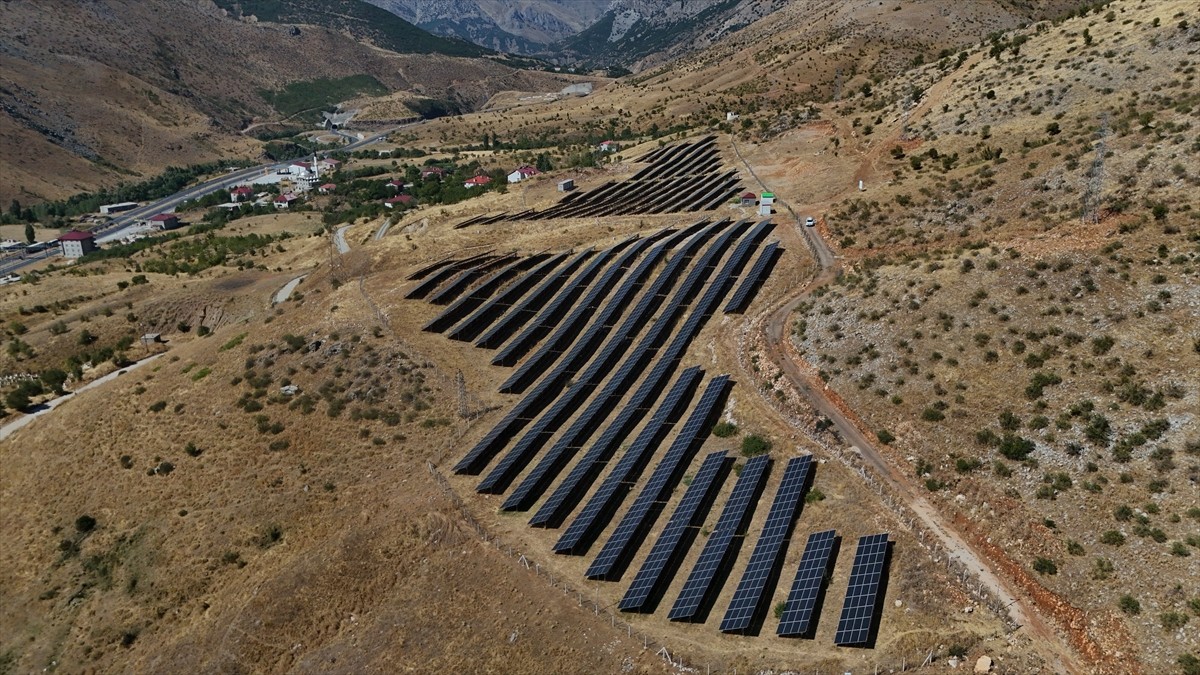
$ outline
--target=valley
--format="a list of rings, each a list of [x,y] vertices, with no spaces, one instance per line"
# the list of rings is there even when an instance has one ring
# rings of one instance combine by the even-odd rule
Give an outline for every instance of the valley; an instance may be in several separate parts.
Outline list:
[[[173,210],[184,226],[102,245],[82,258],[29,261],[0,292],[5,343],[0,521],[12,542],[2,548],[0,671],[123,671],[882,672],[1195,673],[1200,666],[1200,536],[1200,296],[1200,145],[1195,128],[1200,17],[1188,2],[1025,3],[726,3],[746,24],[690,7],[708,35],[677,51],[664,40],[644,56],[616,40],[638,72],[615,79],[506,64],[504,55],[391,54],[373,37],[247,20],[196,4],[221,32],[278,36],[277,56],[318,39],[353,59],[320,65],[327,82],[368,74],[381,86],[321,97],[259,70],[274,98],[243,93],[236,123],[218,132],[171,93],[167,105],[212,139],[184,162],[241,159],[247,168],[202,172],[106,225],[113,230]],[[40,142],[29,106],[6,117],[5,148],[20,148],[19,209],[5,211],[4,237],[20,238],[28,214],[40,241],[87,227],[80,200],[52,200],[116,184],[83,168],[99,134],[71,114]],[[238,139],[239,124],[277,124],[284,94],[360,111],[336,139],[325,132]],[[522,3],[546,43],[585,35],[604,7]],[[518,18],[485,3],[454,2],[421,13],[401,2],[391,9],[420,27],[452,12],[518,36]],[[414,124],[403,118],[413,97],[462,105]],[[30,106],[35,85],[6,64],[4,93]],[[200,93],[217,71],[186,56],[180,79]],[[814,569],[810,610],[795,604],[804,569]],[[842,606],[867,593],[860,636]],[[812,559],[821,531],[837,537],[828,562]],[[881,533],[886,541],[871,572],[865,542]],[[113,103],[122,115],[145,115],[146,104]],[[694,616],[682,612],[708,573]],[[124,164],[156,176],[154,158]],[[261,157],[290,144],[296,157]],[[784,626],[809,610],[802,630]]]

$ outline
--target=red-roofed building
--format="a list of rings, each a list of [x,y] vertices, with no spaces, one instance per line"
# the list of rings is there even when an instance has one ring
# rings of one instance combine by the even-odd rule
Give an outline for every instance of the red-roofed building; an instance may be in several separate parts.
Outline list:
[[[386,183],[386,187],[397,191],[401,190],[405,187],[405,183],[401,180],[395,179]]]
[[[754,206],[757,201],[757,195],[752,192],[744,192],[740,197],[740,206]]]
[[[398,195],[398,196],[390,198],[384,201],[385,208],[394,208],[398,205],[408,207],[415,204],[415,198],[410,195]]]
[[[317,162],[319,169],[323,172],[328,172],[336,171],[341,167],[342,162],[338,160],[330,158],[324,158]]]
[[[161,230],[169,230],[174,229],[180,226],[178,215],[173,213],[162,213],[149,218],[148,221],[151,225]]]
[[[617,150],[619,148],[616,142],[611,140],[606,140],[597,145],[598,149],[602,152],[611,152]]]
[[[79,258],[92,251],[96,250],[94,235],[89,232],[73,230],[60,236],[59,240],[63,255],[68,258]]]
[[[251,199],[254,195],[254,192],[252,188],[248,186],[238,186],[230,190],[230,200],[233,202],[239,202]]]
[[[276,197],[273,201],[274,207],[279,210],[288,209],[290,205],[298,200],[297,196],[293,194],[283,194]]]
[[[464,187],[467,188],[481,187],[490,184],[491,178],[486,175],[478,175],[464,182]]]
[[[517,183],[527,178],[540,174],[540,171],[535,167],[529,165],[525,165],[518,168],[507,176],[508,183]]]
[[[327,183],[318,187],[318,192],[321,194],[328,194],[336,188],[336,184],[331,183]]]
[[[447,170],[441,167],[435,166],[427,166],[422,169],[419,176],[424,180],[431,178],[443,179],[447,174]]]

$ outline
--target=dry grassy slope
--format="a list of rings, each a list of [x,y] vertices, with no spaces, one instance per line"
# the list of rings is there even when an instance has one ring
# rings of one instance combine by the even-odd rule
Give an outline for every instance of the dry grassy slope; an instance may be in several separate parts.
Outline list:
[[[198,286],[221,286],[247,310],[205,340],[171,332],[172,355],[70,403],[0,444],[4,501],[3,523],[13,540],[0,554],[8,574],[0,592],[6,613],[0,624],[1,650],[20,672],[51,666],[68,670],[178,672],[180,668],[384,672],[406,669],[565,672],[587,662],[604,671],[658,672],[662,663],[525,571],[479,539],[424,471],[429,449],[453,446],[453,378],[376,323],[356,283],[333,286],[330,278],[370,264],[360,253],[334,269],[325,264],[300,287],[303,296],[270,313],[265,300],[286,275],[259,274],[252,284],[232,283],[250,273],[207,274],[209,282],[152,275],[153,296],[127,295],[137,312],[173,296],[194,295]],[[386,287],[398,284],[408,266],[394,258],[373,277]],[[76,278],[60,272],[41,282],[65,295]],[[288,380],[302,388],[301,401],[291,405],[276,392]],[[290,332],[321,345],[294,351],[281,337]],[[85,513],[99,521],[93,533],[78,533],[73,523]],[[269,255],[266,265],[288,264],[296,250]],[[323,245],[296,263],[327,261]],[[146,473],[165,460],[175,468],[164,476]],[[332,400],[345,402],[336,420],[326,414]],[[106,285],[113,275],[87,278]],[[261,401],[262,411],[238,402]]]
[[[834,241],[840,241],[854,273],[797,315],[797,344],[871,427],[894,433],[897,456],[928,472],[943,508],[963,516],[1029,570],[1039,556],[1054,561],[1059,572],[1035,578],[1082,611],[1080,629],[1148,672],[1162,672],[1182,653],[1196,650],[1195,590],[1186,582],[1200,574],[1197,529],[1200,473],[1199,396],[1192,373],[1200,371],[1198,271],[1200,150],[1193,133],[1198,16],[1188,3],[1114,3],[1094,16],[1028,29],[1028,42],[998,60],[974,51],[964,67],[929,68],[878,87],[871,99],[858,95],[837,108],[853,122],[838,120],[840,155],[855,157],[869,190],[833,204],[814,198]],[[1096,131],[1105,112],[1110,120],[1097,224],[1080,224],[1080,207],[1095,157]],[[1014,412],[1014,433],[1035,442],[1031,463],[1010,462],[976,432],[1004,433],[999,415]],[[1127,617],[1116,606],[1125,593],[1141,601],[1141,614]],[[1060,377],[1039,396],[1028,388],[1037,372]],[[913,86],[927,93],[908,111],[899,102]],[[1104,544],[1110,529],[1124,534],[1125,545]],[[1172,613],[1192,618],[1183,628],[1171,628]],[[957,156],[943,172],[942,157]]]

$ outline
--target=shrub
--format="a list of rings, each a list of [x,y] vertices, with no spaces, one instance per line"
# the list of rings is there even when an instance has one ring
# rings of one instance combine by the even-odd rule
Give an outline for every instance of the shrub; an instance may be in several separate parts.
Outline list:
[[[87,533],[92,531],[97,524],[96,519],[90,515],[84,514],[77,518],[74,525],[76,530],[81,533]]]
[[[1014,461],[1023,461],[1036,448],[1032,441],[1010,433],[1004,435],[999,446],[999,450],[1002,455],[1007,458]]]
[[[1103,533],[1100,538],[1101,543],[1114,546],[1122,546],[1125,542],[1125,536],[1117,530],[1110,530]]]
[[[1200,659],[1190,653],[1180,654],[1176,661],[1181,668],[1182,675],[1200,675]]]
[[[968,474],[982,466],[981,460],[974,458],[957,458],[955,465],[956,471],[961,474]]]
[[[889,445],[895,441],[895,436],[885,429],[880,429],[877,433],[877,437],[880,442],[886,445]]]
[[[1037,572],[1044,575],[1056,575],[1058,570],[1057,566],[1051,559],[1040,557],[1035,560],[1032,568]]]
[[[1168,631],[1176,630],[1182,627],[1188,623],[1189,618],[1185,613],[1171,611],[1173,612],[1166,612],[1160,615],[1160,621],[1163,628]]]
[[[752,434],[743,438],[741,446],[741,454],[746,457],[752,457],[764,454],[770,451],[772,447],[772,443],[767,439],[757,434]]]
[[[824,500],[826,497],[823,492],[818,489],[814,488],[809,490],[805,497],[805,504],[813,504]]]
[[[713,435],[719,438],[726,438],[734,436],[738,433],[738,429],[737,425],[731,422],[723,422],[716,423],[712,430],[712,435]]]
[[[1105,580],[1110,578],[1114,573],[1115,568],[1112,562],[1105,558],[1099,557],[1095,560],[1091,574],[1092,578],[1098,580]]]
[[[282,439],[271,442],[268,448],[272,451],[280,451],[288,449],[290,446],[290,442],[286,439]]]
[[[1122,612],[1128,615],[1133,616],[1140,614],[1141,610],[1140,603],[1137,599],[1130,595],[1127,594],[1120,597],[1118,601],[1118,606]]]
[[[192,457],[198,457],[203,451],[196,446],[194,442],[189,441],[185,447],[185,453]]]
[[[931,422],[936,422],[944,420],[945,416],[940,410],[932,407],[928,407],[923,410],[921,416],[923,420]]]
[[[160,400],[154,403],[149,406],[149,411],[154,412],[160,412],[166,408],[168,402]]]
[[[1070,555],[1081,556],[1085,553],[1083,546],[1079,542],[1072,540],[1068,540],[1066,544],[1067,551]]]

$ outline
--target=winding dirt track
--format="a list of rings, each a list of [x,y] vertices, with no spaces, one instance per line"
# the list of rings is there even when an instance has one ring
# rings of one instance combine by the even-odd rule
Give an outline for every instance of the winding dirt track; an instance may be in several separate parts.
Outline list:
[[[790,349],[790,319],[796,307],[817,289],[835,280],[842,268],[834,252],[816,228],[802,226],[797,217],[794,226],[813,254],[820,268],[814,278],[794,296],[768,311],[763,330],[769,358],[784,374],[815,410],[833,422],[842,439],[848,444],[856,447],[864,463],[871,468],[896,497],[902,500],[938,539],[949,555],[969,570],[1007,607],[1012,620],[1029,632],[1035,646],[1054,672],[1084,673],[1089,671],[1079,661],[1079,657],[1041,615],[1033,601],[1014,592],[1009,582],[1001,578],[946,517],[927,501],[911,478],[886,459],[879,450],[874,435],[864,431],[853,418],[854,413],[825,385],[807,376]],[[748,171],[758,179],[749,165],[742,159]],[[760,396],[766,395],[756,388]]]

